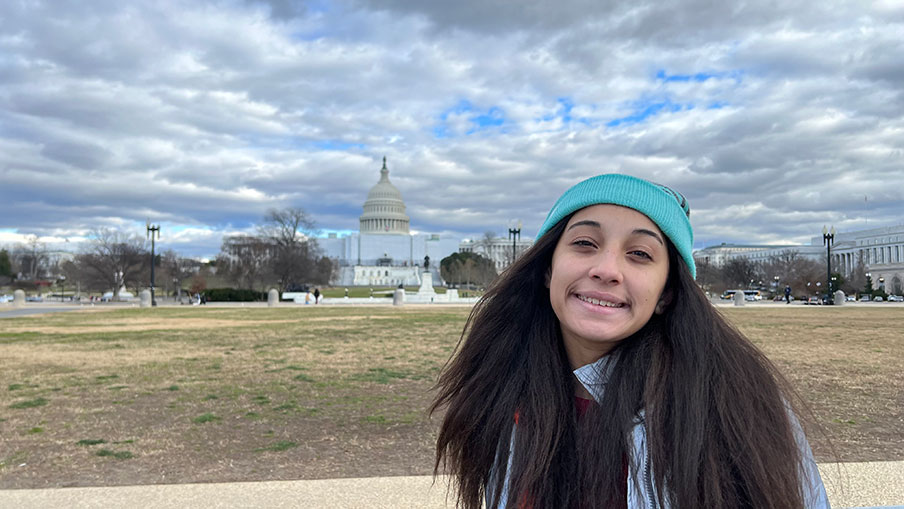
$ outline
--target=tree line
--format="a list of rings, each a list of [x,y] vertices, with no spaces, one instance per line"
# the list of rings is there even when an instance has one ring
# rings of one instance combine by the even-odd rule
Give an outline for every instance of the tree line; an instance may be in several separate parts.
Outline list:
[[[743,257],[732,258],[719,267],[702,260],[697,260],[697,282],[704,290],[714,294],[720,294],[726,290],[737,289],[755,289],[784,294],[784,288],[790,285],[794,297],[813,296],[825,292],[827,274],[825,256],[819,261],[804,257],[794,250],[787,250],[762,262],[755,262]],[[841,290],[848,295],[864,292],[868,282],[864,263],[860,260],[855,266],[851,274],[846,277],[837,270],[832,270],[831,291]]]
[[[256,228],[255,234],[229,236],[224,238],[219,255],[208,264],[179,254],[172,250],[155,253],[155,285],[159,293],[179,296],[184,288],[193,293],[205,290],[209,280],[240,289],[263,291],[273,286],[282,290],[327,284],[335,275],[335,262],[323,254],[314,237],[315,225],[304,210],[299,208],[270,209]],[[112,292],[115,300],[122,288],[142,289],[150,286],[150,243],[143,235],[110,228],[100,228],[91,233],[90,238],[74,256],[63,259],[52,256],[43,242],[33,236],[9,249],[0,249],[0,284],[11,284],[29,290],[36,290],[44,286],[61,286],[86,292]]]
[[[217,270],[237,288],[259,291],[275,287],[282,291],[302,291],[313,285],[326,285],[336,277],[337,263],[323,254],[314,237],[316,225],[302,208],[269,209],[255,235],[237,235],[225,237],[216,261]]]

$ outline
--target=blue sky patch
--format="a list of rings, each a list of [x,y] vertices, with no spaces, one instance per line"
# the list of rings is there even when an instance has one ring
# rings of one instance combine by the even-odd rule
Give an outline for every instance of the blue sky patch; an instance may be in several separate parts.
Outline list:
[[[322,150],[343,151],[351,149],[355,149],[362,150],[366,148],[366,144],[345,142],[338,140],[322,140],[313,142],[313,146],[318,149]]]
[[[656,72],[655,76],[656,80],[666,83],[673,82],[694,82],[701,83],[711,79],[720,79],[729,78],[739,82],[743,76],[743,72],[738,70],[715,72],[706,72],[706,71],[690,74],[669,74],[665,69],[661,69]]]
[[[463,134],[468,135],[495,128],[498,128],[505,132],[506,120],[504,112],[501,108],[494,106],[484,110],[480,110],[476,108],[467,100],[462,99],[456,105],[442,112],[439,116],[439,123],[433,127],[432,131],[435,138],[447,138],[457,134],[450,130],[448,123],[449,115],[466,116],[470,126]]]
[[[691,110],[695,106],[691,103],[681,104],[672,102],[668,99],[655,102],[644,100],[636,102],[631,105],[632,113],[623,117],[613,119],[606,123],[607,127],[612,127],[636,124],[644,121],[648,118],[662,112],[676,112],[684,110]]]

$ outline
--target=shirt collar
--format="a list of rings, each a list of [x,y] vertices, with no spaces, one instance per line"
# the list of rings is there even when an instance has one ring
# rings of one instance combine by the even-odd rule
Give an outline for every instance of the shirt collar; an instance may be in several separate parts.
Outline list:
[[[612,355],[607,355],[594,362],[577,368],[572,372],[575,376],[588,391],[597,403],[601,402],[607,384],[616,363],[616,356]]]

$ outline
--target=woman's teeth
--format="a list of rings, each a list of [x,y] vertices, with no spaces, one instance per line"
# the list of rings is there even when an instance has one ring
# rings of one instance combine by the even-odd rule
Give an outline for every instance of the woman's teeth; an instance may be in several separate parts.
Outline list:
[[[613,307],[617,308],[625,306],[623,303],[616,303],[587,297],[580,295],[576,296],[581,300],[589,303],[595,305],[607,307]]]

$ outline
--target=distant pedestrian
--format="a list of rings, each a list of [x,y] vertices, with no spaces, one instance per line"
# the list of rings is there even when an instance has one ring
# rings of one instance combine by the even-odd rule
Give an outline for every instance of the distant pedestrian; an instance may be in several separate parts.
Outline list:
[[[790,304],[791,289],[790,285],[786,285],[784,292],[786,303],[786,304]]]
[[[320,300],[321,292],[320,294],[319,288],[315,288],[313,295],[314,295],[314,300],[315,304],[318,304]]]

